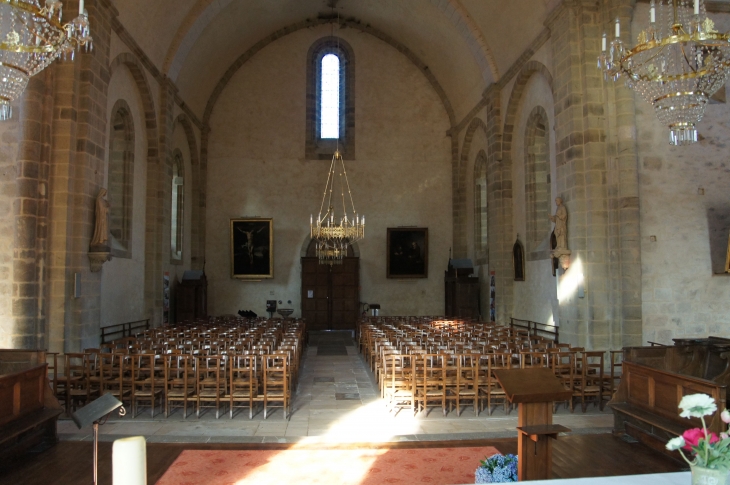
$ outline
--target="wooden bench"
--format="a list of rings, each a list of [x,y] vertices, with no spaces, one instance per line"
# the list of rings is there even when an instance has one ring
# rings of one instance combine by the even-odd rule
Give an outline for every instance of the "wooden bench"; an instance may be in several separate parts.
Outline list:
[[[48,383],[46,362],[28,367],[27,362],[45,361],[45,352],[40,351],[23,365],[24,355],[20,352],[0,351],[0,403],[0,459],[5,459],[40,444],[50,445],[57,442],[56,422],[63,410],[53,394]],[[5,369],[10,369],[15,372],[6,373]]]
[[[679,416],[678,404],[684,395],[703,393],[713,397],[718,405],[717,413],[705,419],[709,430],[718,434],[726,428],[720,417],[720,413],[726,406],[726,386],[709,380],[659,369],[629,361],[624,361],[622,378],[616,393],[609,404],[614,414],[614,433],[618,435],[626,434],[655,449],[663,452],[676,459],[680,458],[674,453],[666,451],[665,446],[668,440],[682,434],[685,430],[703,426],[698,418],[683,418]]]

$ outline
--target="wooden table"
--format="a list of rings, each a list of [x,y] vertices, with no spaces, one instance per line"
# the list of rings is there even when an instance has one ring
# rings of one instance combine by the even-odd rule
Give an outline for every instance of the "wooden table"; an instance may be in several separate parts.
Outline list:
[[[564,388],[560,380],[547,368],[528,368],[526,369],[505,369],[495,370],[494,374],[511,403],[519,404],[518,417],[518,477],[520,481],[550,479],[552,472],[552,440],[561,432],[569,432],[568,428],[552,424],[552,416],[553,402],[572,399],[572,391]]]

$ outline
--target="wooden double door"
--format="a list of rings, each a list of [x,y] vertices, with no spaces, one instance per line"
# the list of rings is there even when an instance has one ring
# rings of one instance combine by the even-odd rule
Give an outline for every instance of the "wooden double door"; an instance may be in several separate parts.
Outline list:
[[[302,276],[301,315],[307,321],[307,330],[355,330],[359,312],[359,257],[345,257],[342,265],[332,265],[320,264],[317,257],[305,257],[301,260],[302,268]]]

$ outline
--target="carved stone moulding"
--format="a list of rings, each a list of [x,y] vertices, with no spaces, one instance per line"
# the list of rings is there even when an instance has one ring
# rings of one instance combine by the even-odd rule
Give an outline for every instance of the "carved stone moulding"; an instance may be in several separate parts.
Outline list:
[[[90,268],[92,272],[98,272],[102,269],[102,265],[106,262],[111,260],[111,254],[109,250],[105,251],[98,251],[90,250],[88,254],[89,259],[90,263]]]

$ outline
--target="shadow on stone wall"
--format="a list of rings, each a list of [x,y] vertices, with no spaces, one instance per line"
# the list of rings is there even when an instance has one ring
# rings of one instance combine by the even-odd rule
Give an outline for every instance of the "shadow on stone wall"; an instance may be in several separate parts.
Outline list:
[[[728,246],[728,240],[730,233],[730,203],[726,203],[718,206],[708,208],[707,212],[710,243],[711,261],[713,274],[724,273]]]

